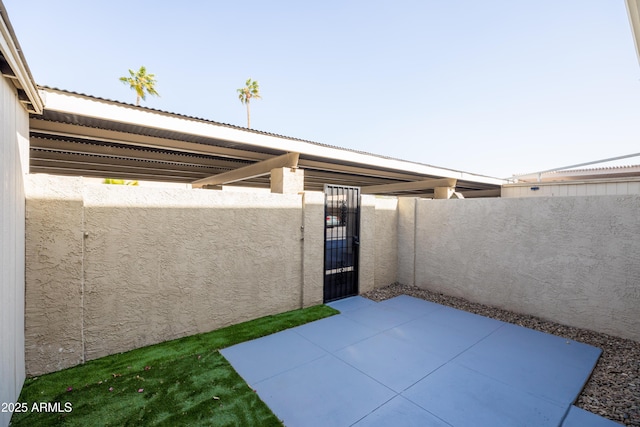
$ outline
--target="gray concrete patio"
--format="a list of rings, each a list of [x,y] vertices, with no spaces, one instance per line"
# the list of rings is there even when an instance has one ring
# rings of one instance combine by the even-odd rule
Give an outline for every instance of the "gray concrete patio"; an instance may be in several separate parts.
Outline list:
[[[572,405],[587,380],[601,353],[599,348],[407,296],[401,296],[379,303],[360,297],[353,297],[331,303],[341,314],[222,350],[223,354],[238,372],[287,426],[463,426],[602,427],[619,425]]]

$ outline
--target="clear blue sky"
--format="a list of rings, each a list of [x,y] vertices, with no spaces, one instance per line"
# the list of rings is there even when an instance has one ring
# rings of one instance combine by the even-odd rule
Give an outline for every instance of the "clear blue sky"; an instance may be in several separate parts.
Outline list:
[[[259,81],[263,98],[252,103],[252,128],[260,130],[448,168],[499,177],[640,152],[640,69],[623,0],[538,0],[534,2],[485,0],[301,1],[256,1],[74,0],[3,0],[37,84],[133,103],[136,95],[117,79],[144,64],[157,78],[160,98],[148,97],[145,106],[246,127],[246,111],[235,93],[249,77]],[[640,163],[639,157],[622,163]]]

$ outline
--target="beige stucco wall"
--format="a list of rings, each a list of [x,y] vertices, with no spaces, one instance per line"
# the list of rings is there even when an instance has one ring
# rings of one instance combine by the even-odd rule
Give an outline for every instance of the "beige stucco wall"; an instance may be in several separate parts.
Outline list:
[[[359,293],[365,293],[375,288],[376,258],[376,245],[377,247],[375,221],[377,213],[376,210],[376,201],[374,196],[370,195],[361,195],[360,212],[360,233],[358,237],[360,242],[359,249],[358,278],[358,289]]]
[[[22,108],[13,85],[4,78],[0,78],[0,302],[0,402],[17,402],[25,378],[24,337],[24,219],[25,215],[24,176],[28,171],[28,113]],[[8,425],[11,417],[11,412],[0,412],[0,426]]]
[[[398,270],[397,266],[398,236],[398,198],[394,197],[376,197],[375,202],[375,275],[374,285],[376,288],[388,285],[397,281],[397,274]]]
[[[31,373],[49,372],[75,365],[84,361],[82,316],[83,312],[83,191],[81,178],[56,180],[37,175],[29,175],[26,181],[27,194],[26,213],[26,284],[25,331],[27,371]],[[38,370],[32,371],[33,361],[38,361]]]
[[[558,197],[509,199],[417,200],[415,247],[415,283],[422,287],[517,312],[530,314],[565,324],[593,330],[640,341],[640,214],[640,196],[623,196]],[[404,271],[398,276],[410,277],[412,273]]]
[[[28,374],[35,375],[68,367],[94,358],[255,318],[323,302],[324,194],[311,192],[290,195],[163,188],[145,188],[88,184],[83,179],[34,175],[26,181],[26,364]],[[640,340],[640,214],[640,196],[607,196],[556,198],[438,200],[363,196],[361,213],[360,293],[398,281],[575,326]]]
[[[412,197],[400,197],[398,201],[397,248],[397,281],[406,285],[415,285],[415,239],[416,235],[415,224],[416,205],[419,199]]]
[[[85,185],[81,178],[30,176],[27,194],[27,372],[32,375],[59,369],[87,360],[179,337],[211,330],[227,325],[320,302],[322,298],[321,286],[318,294],[314,274],[322,270],[323,238],[322,194],[305,193],[306,202],[303,210],[303,196],[261,193],[232,193],[220,191],[148,188],[108,185]],[[316,267],[310,257],[318,256]]]
[[[302,306],[307,307],[323,303],[324,270],[322,261],[324,256],[324,194],[320,192],[305,192],[302,197],[303,205],[303,242],[301,242],[303,247],[303,272],[304,282],[302,290]]]
[[[371,195],[361,195],[360,225],[359,278],[359,293],[365,293],[376,288],[388,285],[396,281],[397,269],[397,197],[378,197]]]

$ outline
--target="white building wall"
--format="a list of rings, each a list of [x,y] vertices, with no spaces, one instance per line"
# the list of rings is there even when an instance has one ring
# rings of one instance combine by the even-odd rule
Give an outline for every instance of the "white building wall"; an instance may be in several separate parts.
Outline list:
[[[17,402],[25,377],[24,338],[24,287],[25,215],[24,176],[28,171],[28,114],[19,103],[14,86],[4,79],[0,79],[0,138],[0,287],[0,402]],[[12,413],[0,412],[0,426],[8,425]]]
[[[501,193],[501,197],[505,198],[540,197],[592,196],[597,195],[623,195],[640,194],[640,177],[632,177],[628,178],[602,179],[583,181],[555,182],[527,183],[520,183],[503,185]]]

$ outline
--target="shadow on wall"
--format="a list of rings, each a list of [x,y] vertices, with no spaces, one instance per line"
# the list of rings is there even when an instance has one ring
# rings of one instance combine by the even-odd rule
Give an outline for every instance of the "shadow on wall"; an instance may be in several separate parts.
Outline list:
[[[322,271],[322,195],[304,209],[301,195],[247,195],[199,190],[169,190],[130,188],[119,186],[85,187],[77,182],[56,178],[47,191],[41,184],[27,199],[26,297],[26,337],[27,371],[32,375],[53,371],[99,357],[183,336],[207,331],[231,324],[322,302],[322,289],[305,291],[305,273],[305,254],[318,260],[317,270]],[[305,214],[317,215],[318,226],[301,228]],[[65,191],[59,183],[69,184]],[[34,178],[39,185],[44,178]],[[166,199],[172,206],[162,206]]]

